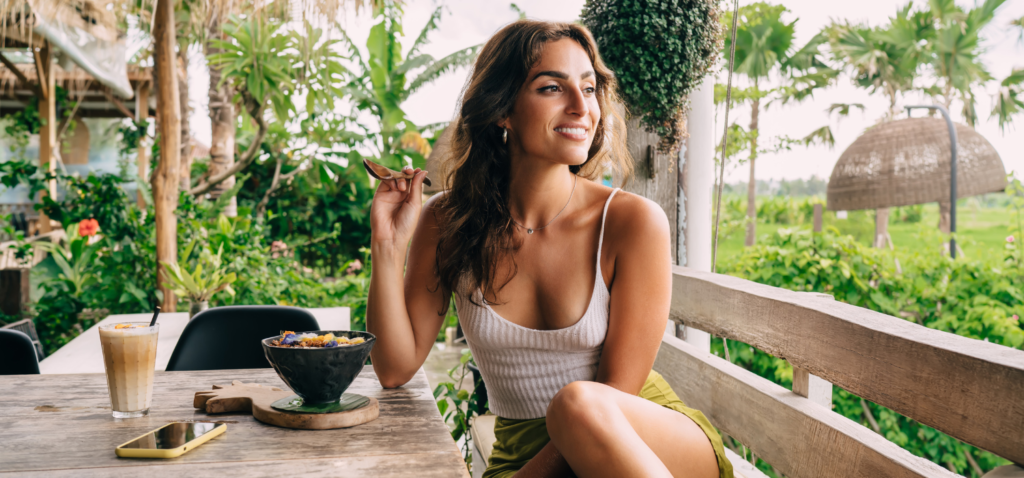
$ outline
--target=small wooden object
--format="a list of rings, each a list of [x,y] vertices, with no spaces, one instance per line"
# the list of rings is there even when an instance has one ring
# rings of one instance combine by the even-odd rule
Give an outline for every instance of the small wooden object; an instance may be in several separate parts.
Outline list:
[[[276,387],[268,387],[257,384],[245,383],[236,380],[229,386],[213,385],[213,390],[196,392],[193,407],[205,410],[207,414],[243,411],[251,411],[253,417],[262,422],[284,428],[321,430],[353,427],[369,422],[377,418],[379,414],[379,404],[375,398],[369,397],[369,403],[361,408],[341,412],[314,414],[288,412],[275,409],[271,406],[275,401],[292,396],[292,392]]]
[[[369,175],[376,179],[383,181],[391,179],[412,179],[415,175],[399,171],[395,171],[366,159],[363,159],[364,168],[365,168]],[[424,178],[423,184],[426,186],[431,186],[432,184],[429,178]]]

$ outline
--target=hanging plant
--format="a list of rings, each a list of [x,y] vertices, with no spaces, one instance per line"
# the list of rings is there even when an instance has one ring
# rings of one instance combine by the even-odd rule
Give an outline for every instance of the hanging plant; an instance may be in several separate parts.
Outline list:
[[[582,21],[593,33],[603,59],[616,74],[620,95],[633,117],[638,117],[646,130],[660,136],[659,151],[672,154],[678,152],[680,141],[685,137],[684,113],[688,103],[687,97],[703,80],[717,61],[721,50],[721,40],[718,5],[712,0],[588,0],[581,15]]]

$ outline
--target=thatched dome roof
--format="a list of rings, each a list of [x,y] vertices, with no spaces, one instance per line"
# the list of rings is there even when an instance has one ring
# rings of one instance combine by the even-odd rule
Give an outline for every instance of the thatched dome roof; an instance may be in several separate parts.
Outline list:
[[[846,149],[835,166],[828,185],[827,206],[829,210],[849,210],[872,209],[948,201],[950,190],[950,143],[947,125],[943,119],[923,117],[887,122],[871,128]],[[957,197],[962,198],[1004,190],[1007,184],[1005,168],[996,150],[986,139],[968,126],[955,124],[958,140],[957,157]]]
[[[424,186],[424,193],[431,195],[441,191],[442,186],[440,178],[440,166],[442,159],[450,153],[450,143],[453,125],[445,128],[441,135],[434,144],[430,153],[426,159],[426,165],[424,169],[427,170],[429,175],[432,179],[432,186]]]

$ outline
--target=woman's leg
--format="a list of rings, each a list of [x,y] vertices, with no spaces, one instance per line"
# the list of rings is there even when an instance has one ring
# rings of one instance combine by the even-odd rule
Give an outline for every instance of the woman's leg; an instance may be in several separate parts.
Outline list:
[[[599,383],[582,381],[568,384],[554,397],[547,411],[547,425],[551,440],[579,477],[670,476],[677,478],[716,478],[719,474],[717,460],[712,445],[702,429],[687,416],[644,399]]]

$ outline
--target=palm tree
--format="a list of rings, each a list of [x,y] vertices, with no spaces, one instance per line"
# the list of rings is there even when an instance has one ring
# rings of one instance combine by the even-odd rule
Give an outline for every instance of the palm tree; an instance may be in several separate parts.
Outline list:
[[[786,24],[781,18],[782,14],[789,11],[783,6],[759,2],[740,8],[736,35],[735,72],[745,75],[753,85],[750,97],[751,119],[748,130],[750,137],[749,174],[745,246],[752,246],[756,241],[756,187],[755,164],[758,154],[758,129],[761,104],[762,100],[784,104],[792,100],[799,101],[811,96],[816,89],[827,86],[837,73],[821,60],[819,47],[828,41],[826,36],[818,34],[802,47],[796,50],[793,45],[796,20]],[[784,78],[785,84],[764,91],[761,86],[775,76]],[[722,21],[726,24],[731,24],[731,14],[725,14]],[[725,51],[729,52],[731,39],[726,38]]]
[[[1024,112],[1024,67],[1017,67],[1004,79],[1000,83],[1000,89],[990,116],[997,118],[1001,130],[1005,133],[1006,126],[1010,125],[1014,116]],[[1019,29],[1018,41],[1024,44],[1024,15],[1020,18],[1011,20],[1010,25]]]
[[[911,12],[913,3],[909,3],[898,11],[887,26],[871,28],[864,25],[834,24],[825,29],[835,61],[849,66],[854,84],[873,93],[881,91],[889,98],[889,109],[884,119],[891,120],[900,112],[897,106],[898,96],[914,89],[914,81],[927,58],[923,45],[934,36],[928,12]]]
[[[963,104],[962,115],[969,126],[975,126],[977,119],[975,108],[975,97],[971,87],[993,79],[979,59],[983,49],[980,44],[980,31],[992,21],[995,11],[1007,0],[987,0],[969,11],[965,11],[951,0],[931,0],[929,12],[935,25],[935,34],[928,47],[931,58],[931,66],[937,80],[935,84],[924,90],[932,96],[942,98],[942,102],[947,109],[958,95]]]
[[[481,45],[472,46],[437,59],[421,51],[429,42],[429,34],[438,28],[443,7],[437,7],[403,59],[399,37],[402,31],[402,7],[392,4],[374,8],[374,16],[381,20],[371,28],[366,45],[369,55],[365,59],[350,38],[342,32],[341,45],[349,51],[351,79],[344,89],[360,109],[372,113],[378,121],[378,131],[367,131],[370,142],[382,163],[399,169],[403,164],[403,156],[412,156],[418,167],[426,160],[420,155],[399,151],[399,140],[406,131],[417,131],[441,128],[443,124],[418,127],[406,118],[400,105],[422,87],[442,76],[460,67],[471,65],[478,53]]]
[[[997,118],[1001,130],[1005,133],[1005,128],[1012,123],[1014,116],[1019,114],[1024,113],[1024,68],[1017,68],[1001,82],[999,92],[996,97],[991,116]]]

